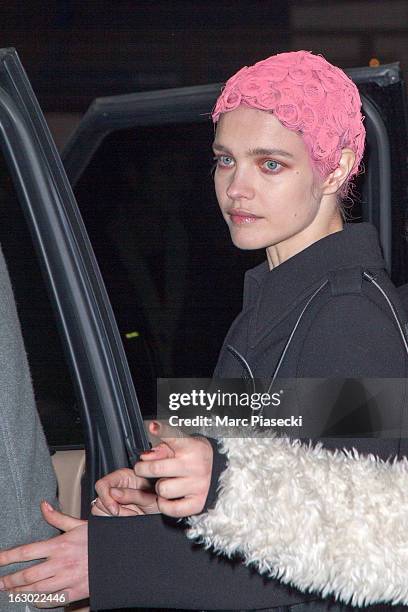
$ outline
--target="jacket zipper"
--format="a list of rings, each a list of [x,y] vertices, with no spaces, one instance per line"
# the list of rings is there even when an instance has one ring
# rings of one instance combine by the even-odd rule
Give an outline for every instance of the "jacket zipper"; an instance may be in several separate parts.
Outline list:
[[[256,389],[255,381],[253,373],[250,366],[245,358],[241,354],[240,352],[231,345],[227,345],[227,349],[240,364],[242,367],[246,375],[242,376],[246,380],[250,379],[252,387],[252,393],[255,393]]]

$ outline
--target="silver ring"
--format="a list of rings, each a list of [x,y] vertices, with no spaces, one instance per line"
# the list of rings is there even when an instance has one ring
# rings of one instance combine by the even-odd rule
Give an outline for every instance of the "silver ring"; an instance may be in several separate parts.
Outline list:
[[[98,497],[96,498],[95,499],[91,501],[91,507],[93,507],[97,502],[99,498]]]

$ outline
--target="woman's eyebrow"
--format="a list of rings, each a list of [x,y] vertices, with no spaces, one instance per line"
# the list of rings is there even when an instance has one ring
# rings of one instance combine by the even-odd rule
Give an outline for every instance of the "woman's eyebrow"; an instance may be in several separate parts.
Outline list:
[[[222,145],[217,143],[218,142],[213,142],[212,146],[213,150],[221,151],[222,152],[228,152],[228,149]]]
[[[261,155],[266,156],[270,156],[277,155],[290,158],[291,158],[295,157],[290,153],[284,150],[276,148],[268,149],[270,148],[254,148],[256,149],[251,149],[246,152],[250,156],[257,156]]]
[[[258,156],[270,156],[277,155],[289,158],[294,158],[293,154],[281,149],[275,148],[256,148],[252,149],[249,149],[246,154],[251,157]],[[227,148],[221,144],[214,142],[213,145],[213,149],[218,151],[225,152],[230,152]]]

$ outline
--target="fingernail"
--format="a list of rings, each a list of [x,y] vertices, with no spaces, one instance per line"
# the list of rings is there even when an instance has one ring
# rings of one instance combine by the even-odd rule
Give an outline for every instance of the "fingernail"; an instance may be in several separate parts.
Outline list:
[[[112,515],[117,516],[119,513],[119,509],[115,506],[111,505],[113,506],[109,506],[109,509]]]
[[[0,590],[5,590],[5,586],[3,581],[0,580]]]
[[[47,510],[52,511],[55,509],[53,507],[48,501],[44,500],[43,500],[43,503]]]

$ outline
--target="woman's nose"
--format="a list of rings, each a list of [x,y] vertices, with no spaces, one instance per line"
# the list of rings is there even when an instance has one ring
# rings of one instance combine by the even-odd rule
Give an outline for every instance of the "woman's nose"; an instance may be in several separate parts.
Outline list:
[[[254,189],[250,180],[250,177],[245,174],[246,173],[236,171],[231,177],[230,183],[227,187],[226,192],[227,196],[232,200],[247,199],[252,199],[254,194]]]

